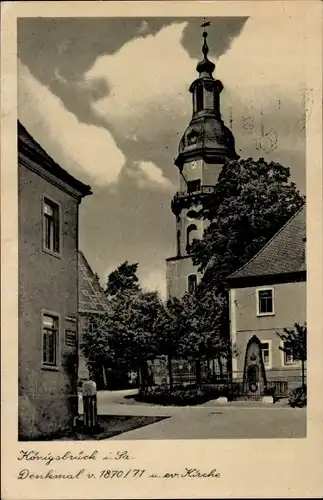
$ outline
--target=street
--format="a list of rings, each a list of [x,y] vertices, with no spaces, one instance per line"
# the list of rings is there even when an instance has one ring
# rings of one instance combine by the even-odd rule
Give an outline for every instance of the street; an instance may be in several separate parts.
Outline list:
[[[167,407],[137,403],[125,397],[133,394],[137,391],[99,391],[98,396],[98,414],[104,415],[162,416],[169,417],[156,423],[135,429],[116,436],[109,439],[127,440],[146,439],[224,439],[302,438],[306,437],[306,409],[288,408],[285,403],[267,404],[259,402],[238,402],[223,404],[213,401],[194,407]],[[82,411],[81,398],[79,412]]]

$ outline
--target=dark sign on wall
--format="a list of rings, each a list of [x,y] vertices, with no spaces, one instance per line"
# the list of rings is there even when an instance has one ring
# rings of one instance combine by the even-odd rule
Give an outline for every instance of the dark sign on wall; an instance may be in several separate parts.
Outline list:
[[[76,347],[76,339],[77,341],[76,335],[76,331],[74,330],[65,330],[65,341],[66,345],[74,347],[75,345]]]

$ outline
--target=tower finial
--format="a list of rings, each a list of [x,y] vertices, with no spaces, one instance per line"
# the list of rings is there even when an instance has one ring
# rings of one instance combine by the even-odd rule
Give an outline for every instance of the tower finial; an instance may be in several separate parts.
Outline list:
[[[207,56],[209,51],[209,48],[207,43],[207,39],[208,33],[206,29],[212,23],[209,21],[205,21],[201,26],[203,29],[202,37],[203,35],[204,40],[202,48],[202,52],[204,57],[202,61],[199,62],[197,66],[197,70],[200,74],[205,73],[209,73],[207,74],[211,75],[215,68],[215,65],[210,61],[209,61]]]
[[[202,48],[202,52],[206,60],[209,49],[207,43],[207,39],[206,41],[208,34],[206,28],[211,25],[210,21],[206,21],[200,26],[203,28],[204,28],[202,35],[204,39],[204,40]]]

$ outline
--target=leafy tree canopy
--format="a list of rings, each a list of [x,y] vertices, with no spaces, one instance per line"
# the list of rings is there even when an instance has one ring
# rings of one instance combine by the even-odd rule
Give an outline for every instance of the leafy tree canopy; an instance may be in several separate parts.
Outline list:
[[[306,361],[307,357],[307,328],[306,324],[302,325],[295,323],[293,328],[284,328],[283,333],[277,332],[277,334],[284,344],[280,349],[287,352],[291,349],[295,360]]]
[[[305,362],[307,359],[307,327],[306,323],[302,325],[295,322],[294,324],[294,328],[284,328],[283,333],[277,332],[278,337],[284,342],[280,349],[286,353],[292,351],[293,359],[301,361],[302,371],[302,383],[303,389],[305,386]]]
[[[110,274],[105,292],[109,299],[109,309],[107,313],[99,317],[93,316],[91,320],[91,328],[83,335],[83,351],[90,365],[94,366],[100,364],[111,367],[124,366],[126,370],[139,367],[143,362],[156,354],[156,347],[155,324],[162,306],[160,299],[157,292],[143,291],[140,287],[136,273],[138,264],[130,264],[126,261]]]
[[[172,296],[160,309],[156,324],[156,331],[159,354],[171,355],[169,356],[174,357],[179,356],[179,347],[181,338],[185,335],[186,329],[183,321],[184,313],[183,301],[180,299]]]
[[[182,299],[182,322],[185,328],[185,336],[181,337],[180,350],[184,356],[199,359],[213,355],[217,357],[225,353],[227,348],[227,343],[223,337],[221,331],[222,312],[224,304],[224,299],[214,291],[206,291],[202,297],[194,294],[185,294]]]
[[[231,161],[224,165],[220,174],[214,193],[200,199],[202,206],[199,217],[210,220],[210,224],[204,233],[203,239],[194,241],[191,249],[194,255],[193,261],[205,275],[201,285],[208,288],[225,283],[226,277],[244,264],[258,252],[262,247],[303,204],[305,199],[298,191],[295,184],[289,181],[290,172],[288,168],[274,162],[267,163],[263,158],[256,160],[250,158]]]
[[[117,269],[110,273],[105,290],[105,294],[112,297],[127,292],[136,293],[140,290],[139,281],[137,275],[138,263],[129,264],[128,261],[126,261],[119,265]]]

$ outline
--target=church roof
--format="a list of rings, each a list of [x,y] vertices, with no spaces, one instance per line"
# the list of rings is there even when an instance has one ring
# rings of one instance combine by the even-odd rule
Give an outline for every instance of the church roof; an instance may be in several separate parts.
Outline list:
[[[18,119],[17,127],[18,125],[18,153],[24,155],[31,160],[37,165],[67,184],[80,192],[84,196],[92,194],[90,186],[83,183],[74,177],[54,161],[40,145],[29,133]]]
[[[103,290],[97,278],[91,268],[83,253],[80,250],[79,255],[78,273],[79,271],[79,312],[88,313],[103,313],[107,311],[108,307],[108,303]]]
[[[224,125],[223,121],[214,116],[206,114],[196,118],[192,119],[189,125],[186,129],[180,141],[178,151],[180,156],[184,154],[185,156],[199,153],[206,157],[209,152],[209,155],[222,156],[228,158],[238,158],[238,157],[235,151],[235,142],[232,132]]]
[[[304,204],[287,222],[268,242],[255,256],[239,269],[229,276],[228,281],[244,278],[288,274],[306,271],[305,251],[306,237],[306,207]]]

